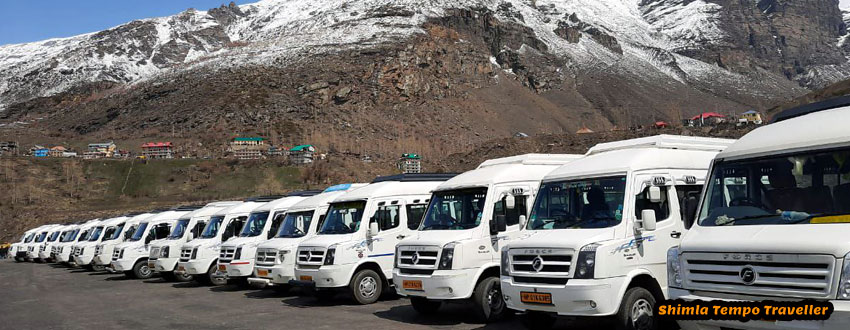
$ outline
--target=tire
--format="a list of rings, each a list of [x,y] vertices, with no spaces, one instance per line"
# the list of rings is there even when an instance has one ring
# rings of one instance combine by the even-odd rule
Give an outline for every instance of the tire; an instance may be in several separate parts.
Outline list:
[[[432,315],[436,313],[441,306],[443,302],[436,300],[431,300],[426,298],[420,297],[410,297],[410,301],[412,306],[414,310],[421,314],[426,315]]]
[[[547,330],[552,328],[557,319],[553,314],[547,313],[530,311],[520,316],[520,321],[526,329],[533,330]]]
[[[101,272],[106,271],[106,267],[102,265],[92,265],[92,270],[97,272]]]
[[[14,259],[15,261],[21,263],[19,262],[23,262],[23,259],[22,259],[18,257],[14,257]]]
[[[194,277],[190,274],[186,273],[181,274],[173,273],[174,281],[183,283],[192,281]]]
[[[488,277],[479,282],[473,293],[472,299],[475,313],[479,321],[486,323],[491,323],[501,320],[508,312],[507,308],[502,296],[499,280],[497,277]]]
[[[147,279],[152,278],[153,272],[148,266],[147,260],[141,260],[136,262],[132,269],[133,276],[137,279]]]
[[[362,305],[374,304],[381,296],[383,289],[383,280],[374,270],[368,269],[362,269],[354,275],[349,286],[350,292],[356,302]]]
[[[654,317],[653,313],[656,302],[655,297],[647,290],[641,287],[634,287],[627,290],[625,294],[619,310],[615,317],[616,327],[619,330],[659,330],[659,321]]]
[[[209,284],[215,286],[219,286],[226,285],[228,282],[226,277],[217,277],[215,276],[216,272],[217,262],[213,262],[213,263],[210,267],[206,275],[206,277],[205,281],[208,281]]]

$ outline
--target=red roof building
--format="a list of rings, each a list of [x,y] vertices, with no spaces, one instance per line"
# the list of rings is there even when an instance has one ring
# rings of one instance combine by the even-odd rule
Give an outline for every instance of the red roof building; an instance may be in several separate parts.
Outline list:
[[[172,142],[150,142],[142,145],[142,156],[148,159],[169,159],[173,158],[173,146]]]
[[[715,112],[707,112],[695,116],[690,119],[692,120],[696,120],[712,118],[726,118],[726,116]]]

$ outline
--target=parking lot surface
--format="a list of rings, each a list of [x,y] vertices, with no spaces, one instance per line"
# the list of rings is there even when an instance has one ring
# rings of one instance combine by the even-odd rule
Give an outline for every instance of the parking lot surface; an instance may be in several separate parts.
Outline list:
[[[208,287],[190,283],[168,283],[159,278],[144,280],[127,279],[121,274],[113,274],[69,268],[54,264],[17,263],[10,260],[0,260],[0,329],[164,329],[275,329],[279,328],[302,329],[523,329],[515,317],[499,323],[487,325],[476,323],[466,306],[458,304],[444,305],[439,315],[425,316],[416,313],[405,298],[386,299],[372,305],[355,305],[351,299],[342,295],[333,303],[323,304],[311,297],[271,290],[246,289],[235,286]]]

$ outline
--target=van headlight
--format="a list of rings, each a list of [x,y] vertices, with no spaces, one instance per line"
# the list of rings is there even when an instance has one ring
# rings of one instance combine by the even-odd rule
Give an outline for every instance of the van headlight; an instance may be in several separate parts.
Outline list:
[[[234,260],[238,260],[241,259],[242,247],[243,246],[239,246],[235,251],[233,258]]]
[[[452,269],[453,259],[455,251],[455,247],[459,244],[456,242],[450,242],[443,247],[438,267],[439,270],[448,270]]]
[[[283,263],[285,259],[285,255],[289,253],[289,250],[279,250],[278,253],[278,258],[280,263]]]
[[[843,300],[850,300],[850,252],[844,258],[844,262],[839,289],[838,296],[837,298]]]
[[[590,279],[594,278],[595,272],[595,267],[596,251],[600,244],[594,243],[585,246],[580,249],[577,260],[577,268],[574,277],[577,279]]]
[[[399,268],[399,259],[401,256],[399,250],[399,245],[396,245],[394,253],[394,256],[393,261],[394,259],[393,267],[394,269]]]
[[[671,247],[667,252],[667,269],[668,287],[675,288],[682,288],[683,280],[681,273],[681,262],[678,247]]]
[[[509,249],[506,247],[501,250],[500,268],[500,272],[502,276],[509,276],[510,265],[509,258]]]
[[[199,247],[195,247],[192,251],[191,253],[190,260],[192,260],[197,259],[197,256]]]
[[[163,258],[168,258],[169,254],[170,247],[169,246],[165,246],[160,249],[160,257]]]
[[[333,265],[335,260],[335,255],[337,244],[333,244],[327,249],[323,265]]]

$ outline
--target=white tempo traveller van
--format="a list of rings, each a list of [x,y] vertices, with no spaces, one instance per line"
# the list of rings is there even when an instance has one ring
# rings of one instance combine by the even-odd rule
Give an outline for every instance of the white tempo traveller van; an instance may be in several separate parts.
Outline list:
[[[521,317],[526,325],[533,328],[544,328],[552,325],[556,315],[575,317],[611,317],[615,328],[630,329],[655,329],[657,324],[653,316],[655,303],[664,299],[666,291],[666,250],[678,243],[689,226],[688,213],[681,206],[681,201],[700,194],[709,165],[716,154],[731,144],[732,140],[662,135],[651,137],[601,144],[590,149],[585,157],[558,168],[543,179],[524,231],[519,238],[508,243],[501,251],[501,287],[507,307],[525,312]]]
[[[71,267],[73,262],[74,246],[81,243],[85,242],[91,229],[100,220],[91,220],[77,225],[75,231],[69,238],[67,242],[62,243],[57,246],[56,260]]]
[[[148,260],[149,266],[154,272],[160,273],[163,278],[170,281],[177,281],[184,282],[192,280],[192,275],[183,272],[175,273],[182,247],[185,243],[194,239],[200,236],[206,224],[212,215],[226,207],[233,206],[242,202],[216,202],[208,204],[202,208],[191,212],[182,216],[174,226],[166,239],[151,243],[149,258]]]
[[[21,262],[25,261],[27,252],[27,245],[33,240],[35,235],[36,229],[31,229],[26,231],[22,237],[20,242],[14,243],[10,250],[10,255],[14,255],[14,261]]]
[[[410,214],[410,210],[418,210],[427,205],[431,191],[455,174],[405,174],[378,178],[369,185],[343,194],[332,202],[323,223],[316,236],[300,243],[297,250],[295,275],[297,279],[289,282],[294,285],[315,288],[319,300],[333,297],[336,289],[343,289],[349,292],[359,304],[370,304],[376,302],[392,280],[392,270],[395,248],[398,242],[414,232],[407,223],[421,220],[421,212]]]
[[[124,222],[128,218],[124,216],[102,220],[93,227],[86,241],[75,245],[73,260],[74,264],[79,267],[84,267],[96,271],[101,271],[105,270],[105,266],[93,265],[93,259],[95,254],[96,246],[99,245],[106,236],[105,232],[111,227]]]
[[[844,97],[789,110],[778,115],[772,124],[756,129],[716,156],[697,216],[697,221],[679,245],[668,250],[668,284],[671,298],[689,301],[800,301],[806,299],[833,303],[834,311],[826,321],[691,321],[678,323],[686,329],[850,329],[850,134],[845,123],[850,119],[850,98]]]
[[[177,265],[176,274],[187,274],[192,276],[195,281],[204,284],[222,285],[227,283],[226,277],[216,276],[218,259],[222,242],[226,242],[240,233],[244,224],[253,210],[267,203],[258,201],[253,198],[235,205],[224,208],[211,216],[202,233],[198,238],[182,245],[180,259]]]
[[[39,248],[39,257],[42,261],[49,262],[54,262],[52,252],[53,247],[60,242],[60,238],[62,233],[69,225],[58,225],[52,228],[52,232],[48,236],[44,243]]]
[[[63,260],[59,260],[59,254],[60,248],[65,246],[70,241],[75,239],[75,235],[79,228],[79,224],[68,224],[63,230],[57,242],[51,248],[51,258],[55,264],[56,263],[67,262],[67,259]]]
[[[134,233],[141,221],[148,218],[154,214],[151,213],[133,213],[125,215],[125,221],[109,226],[105,231],[101,243],[95,246],[94,254],[92,264],[96,270],[104,267],[107,271],[114,272],[111,266],[112,257],[115,246],[128,240]]]
[[[433,193],[422,223],[409,223],[411,229],[419,229],[399,243],[396,249],[393,279],[398,293],[409,297],[414,309],[422,313],[434,313],[444,301],[472,301],[477,317],[486,322],[499,318],[506,309],[499,286],[499,269],[500,247],[519,234],[544,175],[565,164],[583,157],[578,155],[527,154],[485,161],[477,168],[454,177],[439,185]],[[417,214],[423,214],[424,207]]]
[[[46,241],[55,228],[60,225],[52,224],[39,227],[38,232],[32,243],[28,244],[27,256],[28,260],[40,263],[45,261],[41,259],[40,254],[43,248]]]
[[[299,243],[314,236],[319,226],[323,222],[331,201],[349,191],[365,186],[365,184],[342,184],[327,188],[322,193],[304,200],[292,206],[284,212],[274,215],[283,219],[274,237],[270,240],[258,245],[257,250],[253,277],[248,279],[249,283],[264,286],[275,286],[280,289],[288,288],[289,281],[294,279],[295,257],[295,251]]]
[[[300,191],[289,193],[285,197],[275,199],[253,210],[249,216],[238,236],[225,242],[221,245],[216,276],[223,277],[241,284],[248,284],[248,279],[253,273],[254,264],[257,246],[273,237],[283,220],[283,216],[288,208],[306,199],[319,193],[318,191]],[[271,198],[259,200],[265,201]]]
[[[157,213],[146,219],[140,222],[138,227],[128,241],[120,244],[114,248],[111,266],[115,272],[124,272],[126,276],[130,278],[145,279],[150,278],[153,272],[148,263],[150,244],[154,241],[164,239],[169,235],[172,229],[179,219],[186,214],[199,208],[197,207],[180,207],[170,210]]]

